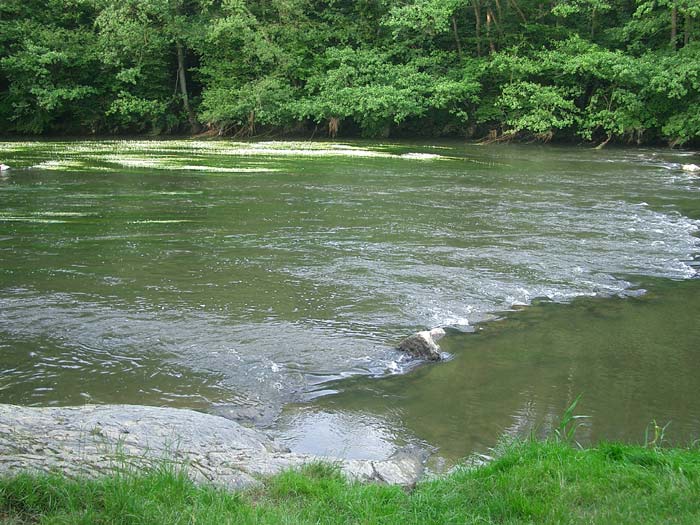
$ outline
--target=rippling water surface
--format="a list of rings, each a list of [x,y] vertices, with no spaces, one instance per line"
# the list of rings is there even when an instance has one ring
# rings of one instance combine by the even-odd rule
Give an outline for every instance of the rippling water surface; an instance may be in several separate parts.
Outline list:
[[[685,154],[659,150],[590,150],[582,148],[395,144],[263,143],[146,141],[138,142],[0,143],[2,161],[15,167],[0,182],[0,401],[27,404],[74,404],[88,401],[163,404],[208,409],[226,407],[274,415],[283,403],[309,399],[324,392],[326,382],[349,376],[381,376],[408,368],[393,348],[397,340],[417,329],[442,325],[457,329],[443,346],[457,356],[466,330],[538,298],[566,304],[575,298],[635,295],[644,278],[686,280],[695,276],[700,182],[679,170]],[[306,427],[331,428],[322,418],[352,418],[350,409],[344,412],[312,411],[319,420],[298,417],[287,430],[291,444],[302,448]],[[513,382],[521,356],[515,349],[505,364],[491,362],[489,353],[472,357],[493,381]],[[529,358],[545,361],[559,372],[535,379],[540,384],[556,380],[568,367],[559,343]],[[469,375],[456,361],[437,368],[457,375],[435,379],[438,384],[463,384]],[[678,371],[697,390],[698,355],[688,355]],[[376,429],[388,423],[392,415],[382,407],[376,421],[360,420]],[[499,415],[487,441],[510,425]],[[550,315],[535,323],[546,334]],[[407,378],[441,373],[421,369]],[[436,440],[414,429],[408,432],[426,440]],[[697,407],[686,410],[688,417],[698,417]],[[502,342],[518,349],[518,338]]]

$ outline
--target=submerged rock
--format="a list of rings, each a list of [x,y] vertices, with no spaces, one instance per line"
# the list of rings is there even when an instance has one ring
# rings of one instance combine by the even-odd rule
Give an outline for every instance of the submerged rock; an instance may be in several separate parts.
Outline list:
[[[250,407],[230,404],[232,405],[218,405],[209,410],[209,413],[234,421],[246,427],[260,428],[269,427],[276,419],[279,414],[278,410],[272,406]]]
[[[690,172],[700,172],[700,166],[699,166],[695,164],[683,164],[681,167],[683,171]]]
[[[441,359],[440,348],[436,342],[445,335],[445,331],[441,328],[435,328],[429,331],[420,331],[403,340],[398,346],[399,350],[405,352],[413,357],[436,361]]]
[[[97,476],[117,471],[126,467],[144,468],[164,462],[188,466],[187,471],[194,481],[212,483],[230,488],[240,488],[258,483],[261,476],[272,475],[283,470],[322,460],[336,464],[349,479],[367,482],[371,481],[410,486],[422,475],[424,456],[417,451],[398,453],[384,461],[346,460],[291,453],[258,430],[246,428],[231,420],[190,410],[128,405],[90,405],[78,407],[57,407],[41,408],[0,405],[0,475],[29,471],[47,472],[57,470],[72,476]]]

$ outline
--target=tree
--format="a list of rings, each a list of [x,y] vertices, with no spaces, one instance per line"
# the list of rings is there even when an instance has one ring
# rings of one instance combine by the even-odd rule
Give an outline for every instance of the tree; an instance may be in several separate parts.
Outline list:
[[[673,146],[700,141],[697,109],[700,105],[698,23],[700,0],[551,0],[357,0],[5,0],[0,3],[0,115],[6,132],[37,133],[134,133],[197,132],[201,121],[218,134],[247,135],[295,132],[316,133],[320,125],[332,135],[358,133],[369,136],[408,134],[465,136],[494,134],[503,138],[587,140],[599,145],[614,141],[666,141]]]
[[[69,122],[69,129],[95,131],[100,112],[102,87],[105,71],[96,53],[96,37],[91,28],[81,22],[94,16],[93,5],[89,0],[74,0],[69,11],[63,1],[51,0],[41,5],[41,17],[35,15],[38,5],[16,1],[3,2],[0,24],[4,52],[0,53],[0,86],[5,85],[0,102],[0,112],[17,132],[40,133],[54,130],[64,122]]]
[[[117,70],[112,88],[116,96],[109,113],[120,119],[122,124],[135,123],[140,119],[146,119],[154,127],[172,128],[174,122],[168,119],[168,112],[172,111],[171,103],[174,96],[178,95],[191,131],[198,132],[199,124],[190,100],[189,73],[187,62],[191,41],[196,40],[201,30],[202,15],[210,5],[207,1],[201,2],[193,0],[107,0],[95,22],[99,30],[102,59]],[[169,95],[168,84],[175,86],[174,95]]]

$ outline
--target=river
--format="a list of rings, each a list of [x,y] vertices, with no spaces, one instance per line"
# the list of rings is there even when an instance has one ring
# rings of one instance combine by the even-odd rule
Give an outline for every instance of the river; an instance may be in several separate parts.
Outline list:
[[[191,407],[270,425],[293,450],[337,453],[350,457],[384,457],[406,441],[431,445],[448,464],[473,453],[486,454],[504,436],[550,432],[566,405],[582,393],[579,412],[591,416],[577,434],[584,443],[602,439],[642,440],[651,420],[665,426],[667,439],[684,443],[700,438],[700,347],[698,278],[700,180],[682,172],[678,164],[694,160],[688,153],[651,149],[593,150],[579,147],[498,145],[488,147],[452,142],[437,143],[162,141],[0,142],[0,160],[13,167],[0,182],[0,402],[33,405],[129,403]],[[437,326],[449,328],[442,345],[450,359],[436,365],[416,367],[393,349],[410,332]]]

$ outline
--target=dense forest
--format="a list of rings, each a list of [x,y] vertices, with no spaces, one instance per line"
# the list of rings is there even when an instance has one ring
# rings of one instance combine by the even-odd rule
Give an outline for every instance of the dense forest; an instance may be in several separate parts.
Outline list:
[[[203,133],[238,136],[300,133],[317,136],[443,136],[485,138],[489,140],[586,140],[597,144],[663,142],[673,146],[698,142],[700,135],[700,0],[69,0],[1,0],[0,13],[0,132],[6,134],[68,134]]]

